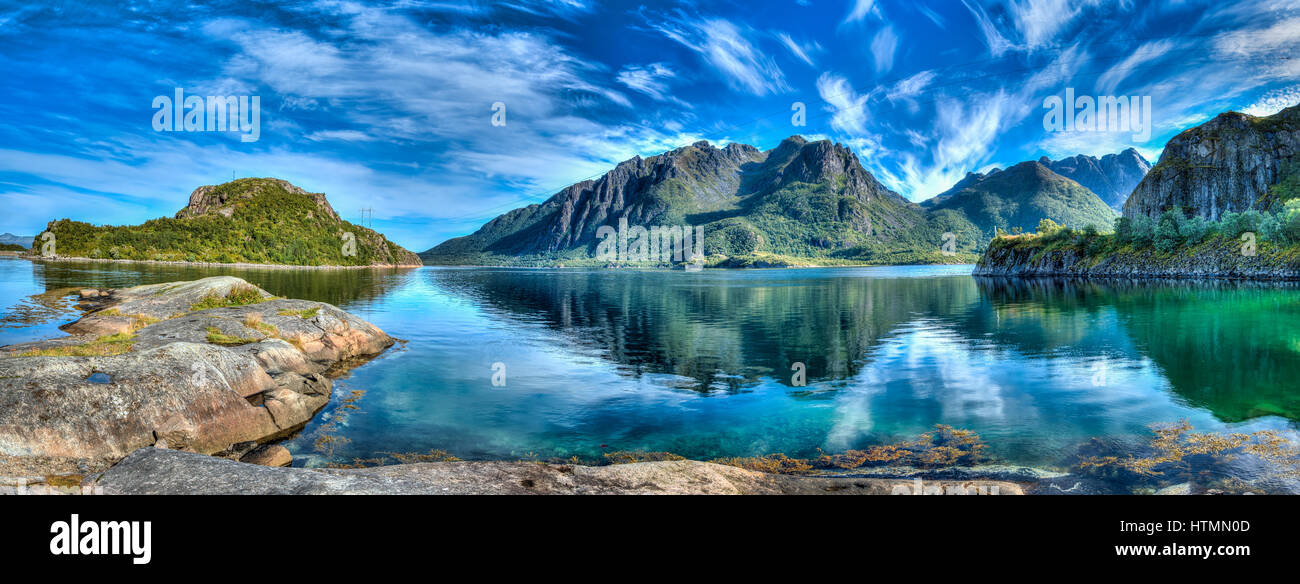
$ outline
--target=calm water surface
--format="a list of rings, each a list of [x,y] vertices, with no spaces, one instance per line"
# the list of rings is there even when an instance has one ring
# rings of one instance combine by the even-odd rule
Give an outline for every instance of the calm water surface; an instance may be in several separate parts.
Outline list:
[[[1014,464],[1057,467],[1095,436],[1115,443],[1146,438],[1149,424],[1187,419],[1200,431],[1294,430],[1300,411],[1300,290],[1288,285],[1226,283],[1092,283],[974,279],[968,266],[681,272],[617,270],[424,269],[403,271],[246,270],[99,264],[42,264],[0,257],[0,309],[10,326],[0,329],[0,345],[51,336],[74,315],[49,311],[28,296],[69,287],[131,285],[235,274],[281,296],[329,302],[361,316],[407,342],[338,381],[334,402],[288,445],[300,466],[440,448],[464,459],[597,457],[610,450],[669,451],[696,459],[781,452],[801,457],[909,438],[939,423],[974,430],[987,440],[994,456]],[[343,442],[328,456],[312,447],[323,425],[332,421]],[[337,406],[353,390],[364,391],[351,414]],[[807,386],[792,383],[795,362],[806,364]],[[504,364],[505,386],[493,387],[493,363]]]

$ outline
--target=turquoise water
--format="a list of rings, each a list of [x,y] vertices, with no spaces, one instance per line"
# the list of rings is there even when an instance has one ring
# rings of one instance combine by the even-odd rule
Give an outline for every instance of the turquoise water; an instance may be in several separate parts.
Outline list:
[[[1136,284],[972,279],[969,266],[727,271],[544,270],[427,268],[407,271],[265,271],[86,264],[45,265],[0,258],[0,300],[9,321],[28,295],[68,287],[131,285],[230,273],[255,282],[277,295],[326,301],[354,312],[407,342],[339,380],[332,405],[288,444],[299,465],[318,465],[397,452],[444,450],[463,459],[594,458],[613,450],[668,451],[697,459],[774,453],[807,456],[911,438],[939,423],[976,431],[1001,462],[1058,468],[1094,437],[1116,444],[1146,439],[1150,423],[1188,420],[1200,431],[1294,430],[1300,415],[1300,291],[1289,285],[1175,282]],[[0,345],[59,333],[54,327],[72,317],[57,319],[0,329]],[[314,447],[323,430],[342,438],[331,451]],[[792,382],[794,363],[804,363],[807,385]],[[494,364],[504,365],[504,386],[493,386]],[[354,391],[362,391],[353,410],[338,407]]]

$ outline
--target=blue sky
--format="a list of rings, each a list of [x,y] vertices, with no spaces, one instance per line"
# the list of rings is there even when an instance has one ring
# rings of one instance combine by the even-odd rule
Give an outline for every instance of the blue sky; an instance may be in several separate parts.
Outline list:
[[[1300,101],[1300,10],[1293,1],[919,0],[795,0],[775,2],[600,2],[593,0],[474,2],[401,0],[380,5],[349,2],[57,2],[47,6],[2,0],[0,24],[0,231],[34,235],[52,218],[68,217],[100,224],[132,224],[176,212],[193,188],[238,177],[275,176],[326,195],[343,217],[357,221],[362,207],[373,208],[375,228],[416,252],[469,231],[502,211],[545,199],[569,183],[597,176],[632,155],[648,156],[700,140],[750,143],[766,150],[793,133],[843,142],[886,184],[915,201],[940,193],[967,172],[1050,155],[1103,154],[1134,146],[1154,161],[1167,138],[1224,110],[1267,114]],[[255,95],[261,98],[261,139],[243,143],[236,132],[154,132],[152,99],[178,87],[193,95]],[[1045,132],[1043,100],[1069,87],[1082,95],[1151,95],[1154,129],[1148,141],[1134,144],[1131,132]],[[806,127],[792,125],[793,103],[807,105]],[[495,101],[506,104],[506,125],[490,124]]]

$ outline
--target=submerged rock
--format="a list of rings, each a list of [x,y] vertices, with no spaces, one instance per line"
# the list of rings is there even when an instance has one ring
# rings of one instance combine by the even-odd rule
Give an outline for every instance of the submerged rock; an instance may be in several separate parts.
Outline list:
[[[276,444],[272,445],[263,445],[256,448],[240,458],[240,462],[265,466],[278,467],[287,466],[292,463],[292,456],[288,449],[281,445]]]
[[[995,481],[933,481],[774,475],[717,464],[693,461],[667,461],[597,466],[557,465],[527,462],[444,462],[405,464],[361,469],[270,468],[201,455],[151,448],[136,451],[98,477],[87,482],[87,486],[103,489],[104,494],[869,494],[913,494],[920,483],[927,493],[959,494],[1024,494],[1019,484]]]
[[[261,442],[287,434],[308,421],[327,403],[333,387],[329,375],[378,353],[394,343],[394,339],[365,321],[325,303],[278,299],[238,278],[220,277],[108,291],[109,302],[79,320],[77,330],[100,330],[98,323],[109,317],[134,319],[133,332],[114,333],[112,350],[92,351],[108,344],[92,334],[0,347],[0,475],[10,468],[43,468],[51,472],[65,472],[71,466],[100,470],[139,448],[156,444],[206,455],[230,450],[232,445],[250,441]],[[198,304],[210,305],[238,290],[249,304],[190,311]]]

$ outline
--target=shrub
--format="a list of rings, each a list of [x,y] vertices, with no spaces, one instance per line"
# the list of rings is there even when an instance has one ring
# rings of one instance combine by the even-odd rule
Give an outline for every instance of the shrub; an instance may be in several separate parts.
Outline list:
[[[1300,243],[1300,199],[1292,199],[1286,203],[1278,213],[1265,221],[1265,226],[1261,227],[1262,235],[1267,239],[1287,244]]]
[[[1132,220],[1127,217],[1121,216],[1116,219],[1114,225],[1114,231],[1117,240],[1123,243],[1131,243],[1133,235],[1133,229]]]
[[[1152,245],[1153,240],[1155,223],[1148,217],[1144,216],[1140,216],[1132,219],[1130,241],[1135,244],[1142,246]]]
[[[1265,218],[1263,214],[1253,208],[1241,213],[1229,212],[1223,214],[1219,222],[1222,236],[1232,239],[1237,239],[1245,232],[1254,232],[1258,233]]]
[[[1194,216],[1184,221],[1180,227],[1180,232],[1185,241],[1188,245],[1195,245],[1201,243],[1213,230],[1214,224],[1199,216]]]
[[[1155,248],[1159,251],[1167,253],[1178,247],[1182,242],[1179,226],[1184,219],[1180,211],[1169,210],[1162,214],[1155,227],[1153,240]]]

